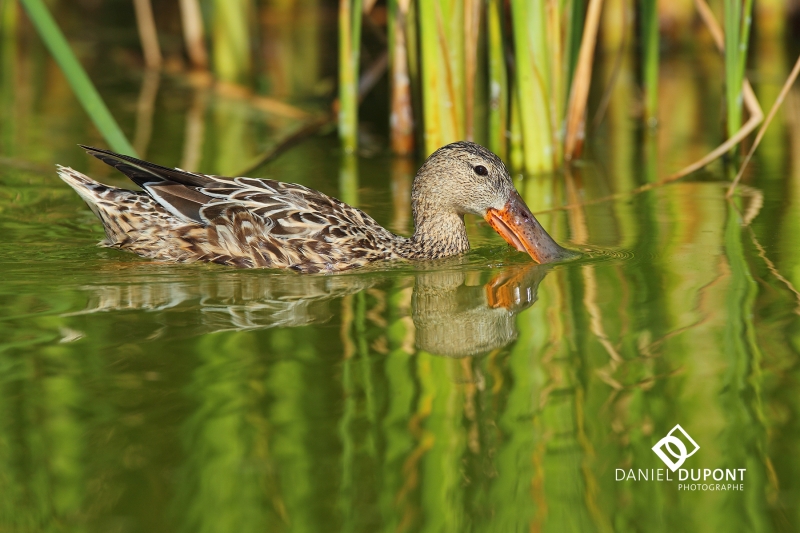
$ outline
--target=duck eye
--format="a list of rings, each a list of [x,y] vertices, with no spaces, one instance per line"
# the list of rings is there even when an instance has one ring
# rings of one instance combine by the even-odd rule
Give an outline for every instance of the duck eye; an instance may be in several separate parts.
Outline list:
[[[484,176],[488,175],[488,171],[485,166],[479,165],[478,165],[474,167],[474,171],[477,175],[482,176]]]

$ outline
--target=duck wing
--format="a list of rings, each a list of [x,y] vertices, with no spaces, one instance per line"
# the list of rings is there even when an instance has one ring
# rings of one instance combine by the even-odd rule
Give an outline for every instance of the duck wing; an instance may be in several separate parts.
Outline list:
[[[194,173],[175,168],[169,168],[129,156],[120,154],[110,151],[83,145],[79,145],[88,153],[107,164],[115,168],[127,176],[143,189],[145,184],[163,181],[172,181],[187,186],[204,187],[218,180],[208,175]]]
[[[395,237],[364,212],[322,193],[297,184],[243,177],[222,178],[172,169],[109,151],[83,146],[87,152],[119,170],[144,189],[155,201],[180,219],[214,229],[214,233],[226,242],[226,247],[265,248],[273,258],[270,262],[303,263],[310,261],[327,263],[340,254],[358,261],[372,256]]]
[[[200,189],[201,193],[214,199],[200,209],[200,216],[207,224],[218,219],[225,213],[231,213],[243,209],[265,221],[271,229],[270,234],[278,238],[311,238],[327,227],[334,226],[342,220],[353,224],[352,213],[355,209],[319,192],[300,185],[265,179],[238,177],[231,180]]]
[[[216,184],[220,181],[210,176],[190,172],[179,169],[173,169],[128,156],[109,151],[88,146],[80,145],[88,153],[120,171],[149,194],[155,200],[172,214],[187,222],[204,222],[200,214],[201,207],[214,199],[199,191],[204,187]]]
[[[142,188],[157,202],[176,216],[206,225],[222,217],[229,218],[244,210],[266,221],[267,225],[274,226],[274,235],[296,236],[314,234],[316,230],[334,221],[321,213],[334,214],[345,217],[350,223],[354,213],[369,218],[366,214],[321,193],[300,185],[269,180],[242,177],[232,178],[220,178],[166,167],[114,152],[80,145],[90,154],[120,171]]]

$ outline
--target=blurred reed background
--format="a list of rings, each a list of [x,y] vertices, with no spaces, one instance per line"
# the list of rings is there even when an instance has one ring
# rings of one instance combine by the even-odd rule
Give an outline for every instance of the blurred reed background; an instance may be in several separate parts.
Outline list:
[[[339,0],[338,13],[338,98],[314,80],[322,62],[333,68],[328,41],[319,37],[319,17],[338,8],[333,0],[266,1],[246,0],[182,0],[175,2],[132,1],[144,65],[148,71],[181,70],[226,92],[249,98],[252,105],[306,121],[286,138],[288,145],[337,121],[343,149],[351,153],[359,148],[359,120],[388,123],[391,149],[398,155],[426,155],[446,143],[462,139],[476,140],[509,160],[512,167],[529,173],[548,172],[581,155],[588,130],[601,124],[611,94],[615,93],[624,56],[632,51],[636,83],[629,102],[629,111],[650,128],[656,128],[676,97],[659,90],[659,71],[663,68],[662,51],[681,48],[687,62],[700,57],[708,47],[710,35],[722,54],[723,75],[715,84],[725,88],[717,105],[725,109],[719,143],[730,142],[682,175],[737,147],[763,119],[760,105],[746,78],[752,31],[786,49],[786,26],[796,15],[796,1],[762,0],[754,10],[753,0],[732,1],[681,0],[673,2],[602,0],[437,0],[429,2],[406,0]],[[111,147],[124,153],[135,153],[92,86],[42,0],[19,0],[83,105]],[[301,64],[279,65],[281,50],[264,45],[270,31],[291,32],[290,40],[308,49]],[[329,101],[332,113],[309,115],[278,99],[314,88]],[[360,104],[377,83],[388,81],[387,105],[360,112]],[[13,27],[13,1],[4,0],[5,27]],[[597,63],[614,65],[610,77],[597,73]],[[54,10],[65,9],[56,1],[49,4]],[[101,1],[85,3],[98,11]]]

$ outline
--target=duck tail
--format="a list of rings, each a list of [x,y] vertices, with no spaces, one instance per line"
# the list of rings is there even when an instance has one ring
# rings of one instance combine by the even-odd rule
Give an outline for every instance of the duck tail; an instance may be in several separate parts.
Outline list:
[[[76,191],[93,210],[99,200],[111,193],[120,190],[113,187],[106,186],[71,168],[57,165],[57,170],[59,177]]]
[[[127,232],[131,229],[130,224],[122,224],[119,211],[118,204],[124,204],[141,197],[146,197],[145,193],[139,193],[102,184],[71,168],[57,165],[58,176],[76,191],[103,224],[107,239],[100,244],[110,246],[125,240]]]

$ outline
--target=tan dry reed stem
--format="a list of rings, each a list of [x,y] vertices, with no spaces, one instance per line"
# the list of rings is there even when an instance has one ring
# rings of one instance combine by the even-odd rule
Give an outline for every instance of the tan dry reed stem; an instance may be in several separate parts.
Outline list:
[[[253,161],[248,164],[241,170],[233,175],[244,176],[248,175],[258,168],[274,160],[279,156],[306,139],[316,134],[321,130],[333,123],[336,118],[334,114],[327,114],[315,118],[303,124],[276,142],[271,148],[260,155]]]
[[[759,145],[766,131],[778,110],[788,93],[800,73],[800,56],[799,56],[791,72],[783,86],[776,100],[770,110],[755,139],[738,172],[726,193],[726,197],[730,197],[741,179],[745,170],[755,151]]]
[[[358,101],[359,105],[363,101],[363,97],[375,86],[386,73],[388,68],[388,54],[384,51],[376,58],[368,68],[364,69],[359,80],[358,87]]]
[[[150,0],[134,0],[134,4],[137,26],[142,46],[146,67],[152,69],[156,69],[160,68],[162,62],[162,58],[152,7]]]
[[[134,148],[141,157],[146,157],[148,146],[152,137],[153,121],[156,100],[160,83],[160,72],[151,69],[144,72],[142,84],[137,102],[136,113],[136,125],[133,143]]]
[[[374,7],[377,2],[377,0],[364,0],[362,8],[362,14],[367,15],[371,13]]]
[[[204,37],[204,29],[202,15],[198,0],[180,0],[180,9],[184,40],[188,56],[193,67],[204,70],[208,68],[208,54],[206,48]]]
[[[601,13],[603,0],[590,0],[589,6],[576,69],[572,84],[567,115],[567,125],[564,154],[565,160],[569,161],[580,153],[585,130],[585,114],[592,74],[593,59]]]
[[[395,25],[392,29],[391,57],[391,95],[390,126],[392,151],[399,155],[409,155],[413,153],[414,147],[414,121],[411,92],[411,84],[408,66],[408,49],[407,28],[410,0],[396,0],[394,7],[395,12],[389,23]]]
[[[232,83],[218,82],[213,84],[213,88],[215,93],[226,98],[245,101],[250,105],[265,112],[294,119],[303,119],[308,117],[309,113],[284,101],[266,96],[254,94],[251,88],[244,85]]]
[[[478,46],[479,40],[481,2],[477,0],[465,0],[464,26],[465,68],[465,138],[470,141],[474,140],[475,85],[477,69]]]
[[[339,135],[345,152],[352,153],[358,148],[358,89],[361,37],[362,7],[362,0],[339,0],[339,107],[338,111]]]

